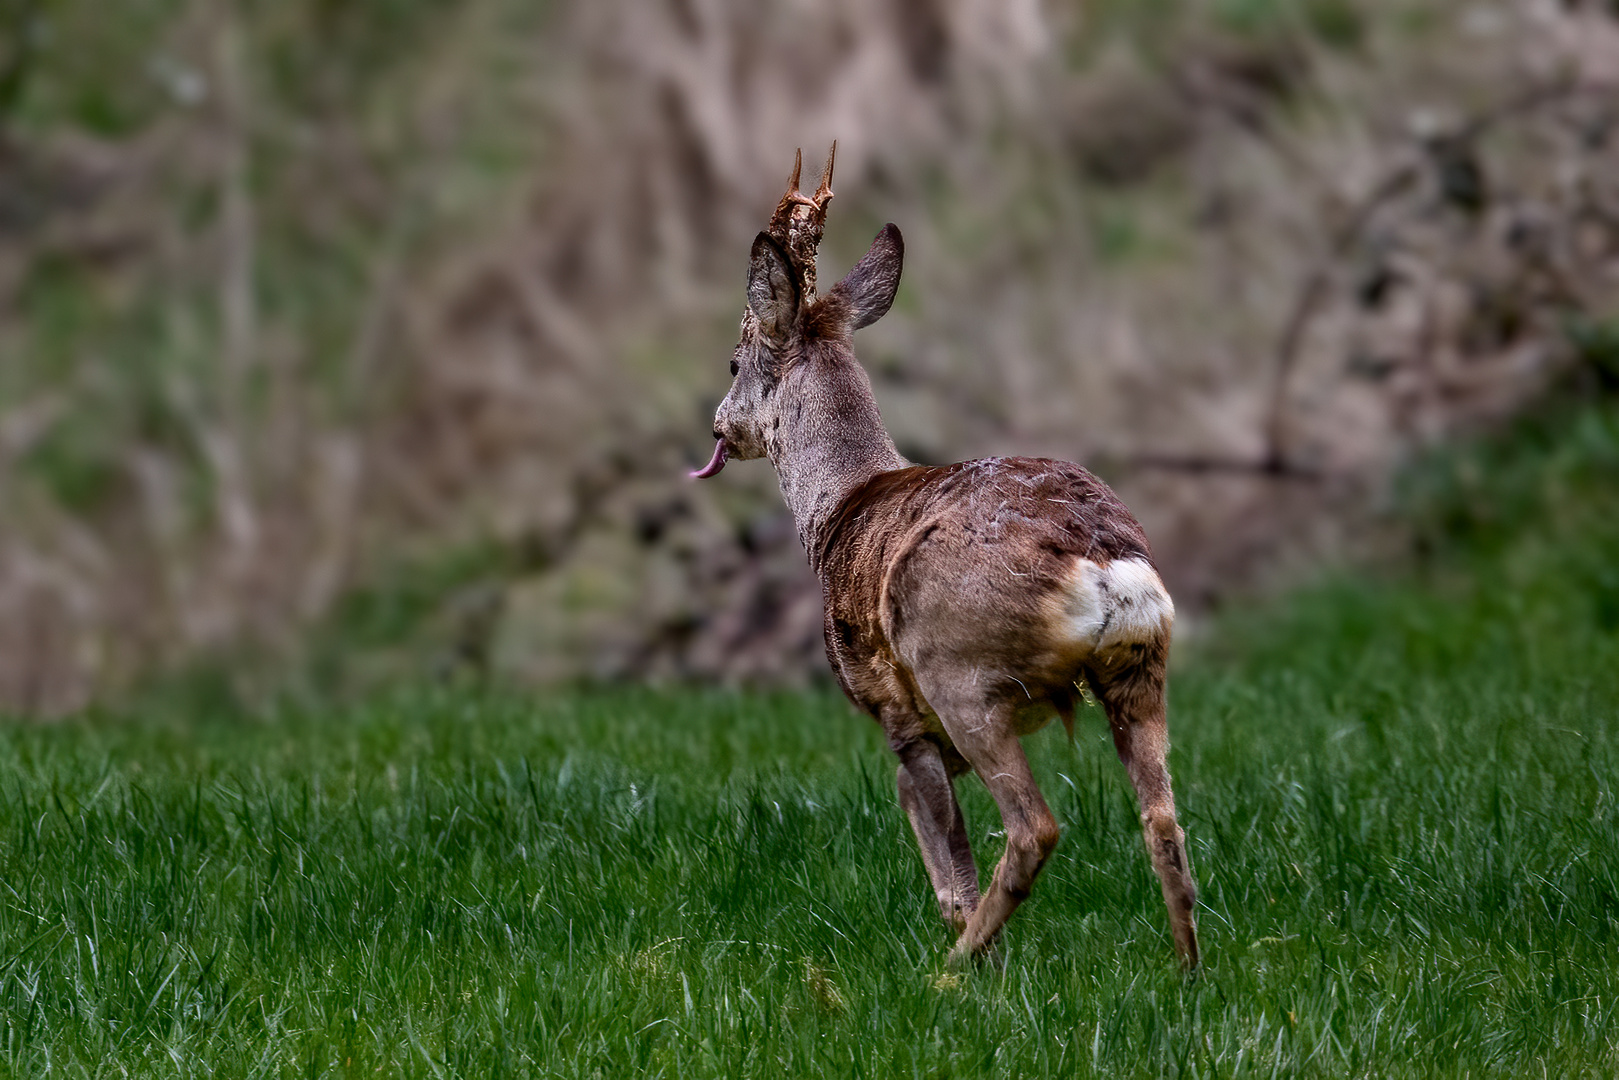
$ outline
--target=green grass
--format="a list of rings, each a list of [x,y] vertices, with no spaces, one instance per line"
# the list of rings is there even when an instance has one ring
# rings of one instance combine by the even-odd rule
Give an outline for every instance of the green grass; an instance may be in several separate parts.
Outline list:
[[[1205,972],[1193,982],[1178,975],[1131,799],[1098,717],[1083,717],[1075,747],[1051,729],[1026,741],[1065,836],[1030,900],[1010,924],[1001,966],[945,977],[946,938],[892,787],[892,766],[876,728],[831,696],[606,690],[531,697],[437,686],[339,705],[286,704],[247,720],[154,699],[124,714],[0,730],[0,1074],[12,1076],[1367,1076],[1612,1076],[1619,1068],[1619,865],[1613,792],[1619,713],[1619,409],[1558,417],[1416,472],[1410,503],[1426,556],[1401,572],[1332,581],[1257,613],[1227,616],[1181,656],[1173,687],[1174,771],[1201,888]],[[981,863],[997,854],[996,822],[980,786],[962,787]]]

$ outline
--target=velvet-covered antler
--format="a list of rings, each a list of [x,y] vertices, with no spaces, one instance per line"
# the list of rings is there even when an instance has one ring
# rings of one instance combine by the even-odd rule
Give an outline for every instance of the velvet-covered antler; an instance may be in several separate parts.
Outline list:
[[[806,301],[817,295],[816,253],[824,231],[827,208],[834,194],[831,188],[837,143],[833,141],[819,185],[813,195],[804,195],[799,188],[802,164],[802,150],[795,155],[795,164],[785,192],[771,217],[767,231],[787,255],[799,279],[801,294]]]

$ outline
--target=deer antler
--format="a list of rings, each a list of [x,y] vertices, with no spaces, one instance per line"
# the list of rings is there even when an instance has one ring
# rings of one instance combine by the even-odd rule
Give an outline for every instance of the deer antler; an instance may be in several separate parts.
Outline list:
[[[767,231],[786,253],[799,276],[802,294],[806,300],[816,295],[816,252],[824,231],[827,208],[834,194],[831,187],[837,143],[833,141],[820,182],[813,196],[804,195],[799,188],[802,166],[802,150],[795,153],[795,163],[785,192],[772,215]]]
[[[835,161],[836,147],[836,139],[831,144],[827,161],[824,167],[821,179],[813,199],[817,206],[823,209],[833,196],[831,185]]]

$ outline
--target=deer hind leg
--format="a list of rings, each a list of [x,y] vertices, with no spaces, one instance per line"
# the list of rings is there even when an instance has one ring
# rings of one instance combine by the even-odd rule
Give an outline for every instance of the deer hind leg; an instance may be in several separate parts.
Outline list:
[[[944,920],[960,934],[979,904],[977,871],[967,838],[963,816],[953,790],[952,777],[938,745],[921,740],[901,749],[897,781],[900,802],[908,815]]]
[[[1058,824],[1040,793],[1014,729],[1014,715],[1007,707],[980,705],[939,709],[940,717],[957,750],[973,768],[996,801],[1006,836],[1006,847],[984,895],[948,956],[952,964],[985,954],[996,941],[1006,921],[1029,894],[1037,875],[1061,836]]]
[[[1196,888],[1185,846],[1185,835],[1178,823],[1166,758],[1168,741],[1164,678],[1161,664],[1141,666],[1104,684],[1097,691],[1108,716],[1118,754],[1126,769],[1139,801],[1146,844],[1154,870],[1159,877],[1179,959],[1187,970],[1195,969],[1200,959],[1195,920]]]

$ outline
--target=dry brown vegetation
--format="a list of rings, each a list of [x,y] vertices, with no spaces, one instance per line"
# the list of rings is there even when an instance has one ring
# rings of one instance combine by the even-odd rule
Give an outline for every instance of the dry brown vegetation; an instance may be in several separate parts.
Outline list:
[[[1075,457],[1105,473],[1146,524],[1184,611],[1270,579],[1356,535],[1411,450],[1517,409],[1581,363],[1582,341],[1611,332],[1619,286],[1619,16],[1598,3],[1223,3],[1195,15],[1119,3],[1068,8],[1022,0],[896,0],[816,6],[719,0],[605,0],[528,16],[507,0],[248,7],[177,1],[122,57],[136,105],[94,130],[56,101],[92,76],[57,70],[44,44],[11,98],[4,75],[28,50],[0,53],[0,530],[0,700],[27,711],[61,711],[155,669],[248,645],[291,663],[313,649],[350,653],[338,677],[365,681],[437,661],[534,680],[578,675],[793,680],[819,669],[819,599],[767,468],[736,468],[700,490],[682,477],[705,453],[736,324],[747,244],[777,198],[794,150],[839,140],[838,185],[823,257],[840,273],[887,219],[907,236],[906,280],[894,312],[858,342],[901,450],[924,461],[1020,452]],[[310,626],[349,625],[354,590],[411,597],[392,627],[352,645]],[[57,29],[94,34],[94,16],[60,6]]]

